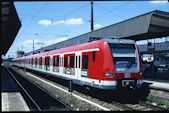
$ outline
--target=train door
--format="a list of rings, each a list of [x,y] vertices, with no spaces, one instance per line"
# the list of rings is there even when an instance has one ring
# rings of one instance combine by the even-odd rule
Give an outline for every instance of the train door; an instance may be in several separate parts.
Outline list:
[[[75,63],[76,61],[75,68],[75,73],[76,79],[79,79],[81,75],[81,52],[76,52],[76,54],[75,61],[76,59]]]
[[[61,74],[63,74],[63,61],[64,55],[62,53],[60,56],[60,64],[59,69],[60,67],[59,72]]]

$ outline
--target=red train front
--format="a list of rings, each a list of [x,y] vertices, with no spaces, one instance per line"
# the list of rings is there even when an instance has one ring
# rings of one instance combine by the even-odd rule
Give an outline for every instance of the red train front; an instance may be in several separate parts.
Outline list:
[[[83,58],[81,59],[84,59],[83,62],[88,62],[90,63],[86,66],[88,67],[82,65],[82,70],[81,70],[83,77],[86,73],[86,77],[90,79],[89,81],[89,85],[95,87],[103,89],[115,89],[118,87],[122,87],[137,88],[142,86],[143,81],[143,77],[140,76],[141,70],[141,64],[139,52],[137,46],[133,40],[128,40],[112,39],[108,39],[106,40],[102,40],[98,43],[100,43],[99,48],[101,50],[89,52],[83,52],[82,54]],[[85,57],[88,57],[88,61],[85,61]]]
[[[65,79],[72,79],[73,83],[86,86],[89,86],[102,89],[115,89],[118,87],[122,87],[137,88],[142,86],[143,79],[140,75],[141,71],[141,62],[139,53],[138,48],[136,44],[133,40],[113,39],[104,39],[87,43],[74,46],[46,52],[23,57],[18,59],[14,59],[15,63],[14,64],[18,66],[25,66],[30,69],[51,75],[59,77]],[[21,61],[21,64],[16,62],[20,61]]]
[[[103,79],[112,81],[112,85],[113,83],[115,88],[119,87],[123,87],[136,88],[141,87],[143,82],[143,77],[140,76],[141,72],[141,60],[137,45],[136,45],[134,41],[130,40],[107,40],[107,44],[104,45],[111,49],[109,49],[105,50],[105,56],[103,65],[104,75],[105,75]],[[111,85],[110,88],[112,88],[113,88]],[[111,84],[110,82],[109,86]],[[109,90],[109,87],[107,87],[108,88]]]

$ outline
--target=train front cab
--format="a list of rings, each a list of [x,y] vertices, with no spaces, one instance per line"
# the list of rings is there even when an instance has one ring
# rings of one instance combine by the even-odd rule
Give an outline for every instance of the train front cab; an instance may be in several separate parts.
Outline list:
[[[141,88],[143,83],[143,78],[144,77],[140,76],[141,70],[141,65],[140,56],[137,45],[136,45],[134,41],[130,40],[122,40],[118,39],[120,40],[108,41],[107,41],[109,48],[107,51],[105,61],[107,64],[104,65],[105,70],[104,72],[105,76],[104,76],[106,80],[111,80],[115,82],[115,85],[111,87],[116,89],[119,88],[131,88],[135,89],[137,88]],[[111,58],[110,58],[109,54],[111,54]],[[112,65],[111,63],[112,61]],[[108,57],[109,56],[109,59]]]

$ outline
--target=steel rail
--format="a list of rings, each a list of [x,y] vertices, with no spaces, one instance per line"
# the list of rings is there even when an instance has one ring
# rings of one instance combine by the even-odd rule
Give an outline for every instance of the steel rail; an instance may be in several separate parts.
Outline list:
[[[26,72],[26,74],[28,74],[33,77],[37,79],[42,81],[43,82],[48,84],[60,90],[66,92],[64,93],[72,94],[73,97],[74,95],[74,97],[79,99],[92,105],[98,107],[103,110],[108,111],[109,111],[111,110],[98,104],[84,98],[77,95],[73,93],[71,93],[57,86],[50,83],[35,76],[31,74]],[[22,70],[22,69],[21,68],[21,70]],[[39,75],[38,74],[38,76],[39,76]],[[43,76],[43,78],[44,78],[44,77]]]
[[[139,111],[141,110],[137,109],[127,106],[124,104],[118,103],[120,102],[112,101],[112,105],[113,104],[116,106],[118,106],[122,109],[128,111]],[[152,105],[142,101],[139,101],[139,103],[142,107],[143,106],[147,107],[153,110],[161,110],[162,111],[167,110],[167,109],[157,106]]]
[[[19,73],[16,71],[12,69],[14,71],[19,75],[21,76],[34,85],[44,92],[50,96],[54,99],[62,104],[71,111],[73,111],[73,109],[69,106],[57,98],[53,95],[48,92],[33,82],[28,79],[24,77]],[[10,69],[11,69],[11,68],[10,67]]]
[[[20,83],[15,77],[12,73],[8,68],[8,67],[5,66],[5,67],[12,76],[17,83],[25,93],[33,103],[39,111],[43,111],[41,109],[30,95]]]
[[[153,105],[143,101],[139,101],[139,104],[150,108],[154,110],[156,110],[160,111],[158,110],[163,111],[167,110],[167,109],[157,106]]]
[[[112,103],[127,111],[136,111],[136,109],[134,109],[125,105],[115,101],[112,101]]]

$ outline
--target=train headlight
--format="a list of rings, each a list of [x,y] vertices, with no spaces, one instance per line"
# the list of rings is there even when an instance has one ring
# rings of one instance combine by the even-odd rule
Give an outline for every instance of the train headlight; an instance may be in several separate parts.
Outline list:
[[[105,76],[106,74],[106,77],[112,78],[114,75],[114,73],[113,72],[106,72]]]
[[[140,76],[142,77],[143,75],[142,74],[144,73],[140,72]]]

